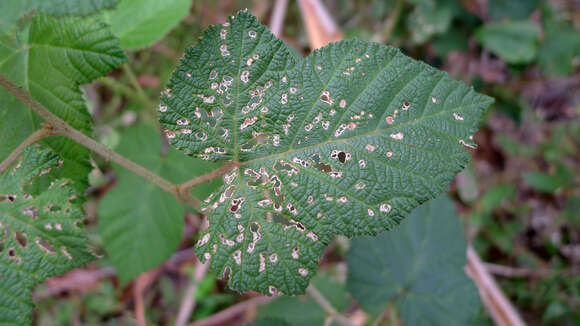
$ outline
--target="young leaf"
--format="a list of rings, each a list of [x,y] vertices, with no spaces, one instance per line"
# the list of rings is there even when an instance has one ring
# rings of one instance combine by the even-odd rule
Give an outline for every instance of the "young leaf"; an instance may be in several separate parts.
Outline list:
[[[119,38],[121,46],[126,49],[139,49],[150,45],[159,40],[174,27],[184,18],[188,15],[191,4],[191,0],[169,0],[165,1],[151,0],[123,0],[114,11],[105,14],[105,18],[111,25],[113,33]]]
[[[123,283],[160,264],[174,253],[183,236],[184,216],[184,205],[178,202],[174,195],[165,192],[155,185],[125,169],[117,167],[118,181],[112,190],[107,193],[99,205],[99,229],[107,253]],[[156,128],[146,125],[142,125],[127,130],[122,136],[121,142],[116,150],[120,153],[172,182],[181,183],[194,176],[210,172],[217,164],[204,164],[198,159],[193,161],[175,149],[169,149],[166,155],[162,155],[161,138]],[[203,198],[219,186],[219,179],[195,189],[195,195]]]
[[[518,21],[514,22],[506,22],[489,24],[481,28],[476,32],[476,36],[479,42],[485,47],[508,63],[513,64],[523,64],[531,62],[534,58],[538,49],[539,37],[539,29],[537,25],[528,21]]]
[[[574,70],[574,66],[573,62],[575,58],[580,56],[580,31],[569,26],[565,26],[548,25],[545,30],[546,35],[538,53],[538,63],[546,74],[550,76],[563,76],[571,74]]]
[[[375,238],[361,237],[353,239],[350,250],[347,255],[348,273],[347,286],[351,294],[365,310],[373,314],[377,314],[384,310],[388,303],[394,300],[396,309],[400,312],[404,325],[468,325],[479,311],[480,303],[477,289],[472,281],[468,278],[463,269],[466,264],[466,247],[462,229],[452,203],[446,194],[420,206],[396,228]]]
[[[31,324],[32,318],[31,314],[33,307],[31,292],[34,287],[48,277],[60,274],[89,262],[93,257],[86,246],[86,238],[80,227],[84,217],[74,191],[69,182],[63,179],[55,180],[49,188],[34,197],[24,191],[26,185],[35,181],[38,176],[45,174],[51,169],[57,168],[62,164],[57,155],[50,151],[27,147],[20,160],[0,176],[0,324],[23,325]]]
[[[81,0],[5,0],[0,3],[0,33],[8,30],[12,25],[16,23],[20,16],[31,11],[34,11],[49,14],[56,16],[73,15],[86,15],[95,13],[104,8],[112,8],[117,2],[117,0],[93,0],[89,1]]]
[[[29,33],[18,43],[14,44],[0,42],[0,71],[30,92],[33,97],[75,128],[88,134],[92,131],[90,115],[87,110],[84,98],[79,86],[104,75],[124,61],[125,57],[116,40],[107,27],[98,17],[57,19],[48,16],[36,15],[33,20]],[[40,126],[41,119],[6,91],[2,89],[0,93],[0,129],[7,131],[0,140],[0,159],[4,158],[24,139]],[[89,151],[83,147],[64,137],[51,137],[44,142],[60,155],[65,162],[63,168],[56,171],[60,174],[52,177],[64,177],[75,180],[75,186],[79,192],[84,191],[87,185],[86,177],[91,168],[88,161]]]
[[[407,19],[407,27],[411,33],[411,40],[415,43],[420,44],[424,43],[433,36],[447,32],[454,16],[459,10],[458,3],[454,0],[437,1],[421,0],[414,0],[415,7],[409,15]]]
[[[521,20],[528,19],[532,12],[538,8],[540,4],[540,0],[513,0],[509,1],[501,0],[488,0],[487,10],[492,21],[499,21],[508,19]]]
[[[387,46],[355,40],[337,42],[316,51],[303,60],[295,60],[284,43],[276,38],[249,13],[242,12],[224,24],[208,28],[198,45],[187,50],[161,98],[159,118],[172,144],[187,153],[209,160],[230,160],[240,165],[224,176],[225,183],[208,202],[209,227],[200,237],[196,251],[203,261],[211,260],[211,266],[217,273],[230,275],[230,286],[239,291],[255,290],[265,293],[303,294],[326,244],[337,234],[347,235],[376,234],[395,225],[415,207],[442,192],[454,176],[468,163],[469,155],[462,145],[473,146],[470,137],[476,129],[481,113],[492,101],[430,66],[407,57],[398,50]]]

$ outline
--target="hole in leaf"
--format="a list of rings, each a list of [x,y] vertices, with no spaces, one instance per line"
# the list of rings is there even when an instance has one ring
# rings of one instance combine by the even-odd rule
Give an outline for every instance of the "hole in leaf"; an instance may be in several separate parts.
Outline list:
[[[328,164],[322,162],[319,154],[313,154],[311,157],[314,162],[314,167],[320,171],[322,171],[328,173],[332,171],[332,167]]]
[[[38,238],[36,238],[35,242],[40,249],[44,251],[48,254],[52,254],[56,253],[54,246],[51,243],[44,239]]]
[[[19,231],[15,231],[14,233],[14,237],[17,242],[22,248],[26,248],[27,244],[27,238],[26,234]]]
[[[22,210],[22,214],[25,215],[29,215],[31,219],[35,220],[38,216],[38,210],[36,207],[32,206],[28,206]]]

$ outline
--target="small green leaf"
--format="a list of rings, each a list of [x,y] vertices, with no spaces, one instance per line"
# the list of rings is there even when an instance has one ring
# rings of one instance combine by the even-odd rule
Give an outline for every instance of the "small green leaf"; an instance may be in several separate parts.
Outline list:
[[[16,43],[0,42],[0,71],[28,91],[37,100],[73,127],[87,134],[92,133],[91,118],[87,110],[84,97],[78,85],[88,83],[97,78],[102,76],[125,61],[125,57],[116,40],[107,27],[98,17],[56,19],[48,16],[35,15],[29,33]],[[27,107],[2,88],[0,92],[0,128],[4,131],[0,139],[0,159],[4,158],[24,139],[40,126],[42,120]],[[58,174],[49,177],[65,177],[75,181],[74,187],[81,193],[87,188],[87,175],[90,171],[89,156],[88,150],[69,139],[53,136],[43,142],[61,156],[65,162],[63,168],[57,170]]]
[[[258,315],[261,318],[280,318],[292,325],[297,326],[309,326],[324,325],[327,314],[316,302],[309,294],[303,298],[283,296],[276,299],[260,308]],[[341,311],[347,308],[352,299],[346,291],[345,286],[332,278],[327,274],[321,274],[313,278],[312,283],[337,311]],[[331,325],[338,325],[334,323]]]
[[[24,14],[33,11],[49,14],[56,16],[73,15],[86,15],[95,13],[104,8],[112,8],[117,2],[117,0],[93,0],[89,1],[83,0],[4,0],[0,2],[0,33],[5,32],[14,24],[18,21],[19,17]]]
[[[114,11],[105,13],[105,18],[111,25],[113,33],[119,38],[121,46],[126,49],[139,49],[150,45],[159,40],[188,15],[191,0],[168,0],[164,1],[152,0],[123,0]]]
[[[562,27],[550,26],[546,30],[546,35],[538,53],[538,62],[545,73],[550,76],[563,76],[573,73],[573,62],[574,58],[580,57],[580,31],[576,30],[571,27],[566,26]]]
[[[560,175],[555,174],[549,174],[542,172],[536,171],[532,171],[524,174],[523,176],[525,183],[529,185],[535,189],[543,193],[549,194],[553,194],[560,188],[564,186],[568,183],[570,179],[564,178]]]
[[[528,21],[517,21],[515,22],[505,22],[486,25],[476,32],[476,36],[479,42],[486,48],[510,64],[523,64],[531,62],[536,55],[539,41],[539,29],[537,25]]]
[[[538,6],[541,0],[508,0],[510,1],[502,0],[488,0],[488,4],[487,8],[490,18],[495,21],[500,21],[507,18],[514,19],[527,19]]]
[[[423,325],[468,325],[478,312],[480,307],[478,291],[473,282],[468,278],[463,269],[466,264],[466,246],[462,228],[454,211],[453,204],[446,194],[420,206],[394,230],[381,234],[375,238],[361,237],[352,240],[351,248],[347,255],[348,273],[347,286],[351,294],[365,310],[373,314],[378,314],[393,300],[406,326]]]
[[[159,265],[174,253],[182,239],[184,222],[184,205],[178,202],[174,195],[163,191],[156,185],[126,169],[117,166],[118,181],[112,190],[108,191],[99,204],[99,231],[103,239],[104,247],[122,282],[127,282],[141,273]],[[211,171],[217,165],[190,159],[175,149],[169,149],[166,155],[162,155],[161,137],[155,127],[147,125],[142,125],[127,130],[122,136],[117,152],[172,182],[181,183],[191,178]],[[219,179],[195,189],[195,196],[206,196],[219,185]]]
[[[86,245],[86,238],[80,227],[84,218],[82,211],[70,182],[64,179],[54,180],[50,187],[43,192],[34,196],[23,191],[25,185],[36,180],[40,176],[61,165],[58,156],[51,151],[29,147],[24,150],[21,159],[0,176],[0,325],[31,325],[33,306],[31,292],[35,286],[51,276],[62,274],[69,270],[83,265],[93,259]]]
[[[215,195],[208,199],[207,209],[210,227],[201,234],[196,253],[220,275],[230,275],[230,287],[240,291],[255,290],[265,293],[302,294],[326,245],[337,234],[347,235],[376,234],[397,224],[415,207],[444,191],[453,177],[468,163],[469,154],[462,145],[473,146],[470,137],[475,131],[482,112],[492,101],[430,66],[407,57],[398,50],[387,46],[355,40],[338,42],[315,51],[305,59],[296,60],[282,41],[276,38],[250,14],[243,12],[225,24],[210,27],[196,46],[187,50],[161,98],[159,119],[172,145],[189,154],[208,160],[233,161],[239,165],[224,177],[225,183]]]
[[[431,1],[416,1],[417,4],[407,19],[407,27],[411,33],[411,40],[417,44],[422,44],[429,40],[432,36],[445,33],[450,27],[453,16],[453,11],[450,5],[455,1],[449,0],[442,3]]]

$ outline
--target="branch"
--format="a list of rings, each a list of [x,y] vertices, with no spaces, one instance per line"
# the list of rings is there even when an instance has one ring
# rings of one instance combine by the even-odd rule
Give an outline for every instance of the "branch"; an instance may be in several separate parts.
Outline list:
[[[231,163],[211,172],[195,178],[188,181],[184,183],[179,186],[179,190],[180,194],[185,195],[189,189],[202,183],[204,183],[212,180],[227,173],[233,169],[239,166],[239,163]]]
[[[276,0],[270,19],[270,30],[276,37],[280,38],[282,31],[284,19],[287,10],[288,0]]]
[[[265,304],[276,298],[275,297],[259,296],[242,302],[232,306],[211,316],[196,322],[189,324],[189,326],[208,326],[219,325],[246,311],[251,307],[259,305]]]
[[[157,185],[164,191],[174,194],[177,198],[186,202],[195,207],[199,207],[199,201],[188,193],[181,194],[178,186],[136,163],[115,152],[109,148],[87,136],[81,132],[75,129],[57,116],[36,100],[27,92],[2,74],[0,74],[0,85],[12,94],[45,120],[52,129],[51,133],[65,136],[105,158],[105,159],[116,163],[151,182]]]
[[[474,249],[470,246],[467,250],[467,265],[466,269],[467,273],[475,282],[479,290],[481,298],[486,308],[497,326],[526,326],[517,311],[503,293],[501,289],[487,270]]]
[[[126,63],[122,65],[123,72],[124,71],[127,75],[132,86],[135,88],[136,92],[141,98],[146,99],[147,103],[151,104],[151,102],[145,93],[143,89],[139,83],[136,77],[128,63]]]
[[[193,278],[190,282],[185,292],[183,300],[180,307],[177,319],[174,326],[186,326],[189,319],[194,310],[196,303],[196,297],[199,285],[205,277],[208,271],[209,263],[202,263],[197,259],[196,267]]]
[[[103,77],[98,80],[99,82],[115,91],[120,93],[128,97],[132,100],[140,103],[147,106],[151,104],[148,98],[142,98],[136,91],[129,87],[121,83],[115,79],[110,77]]]
[[[136,278],[134,285],[134,295],[135,307],[134,307],[137,324],[139,326],[147,326],[146,312],[145,303],[145,298],[146,292],[150,285],[156,280],[160,273],[161,269],[159,267],[152,270],[143,273]]]
[[[490,263],[483,263],[488,272],[492,274],[500,276],[509,278],[514,277],[519,277],[540,278],[545,277],[553,273],[553,271],[546,269],[532,269],[513,267]]]
[[[344,326],[353,326],[352,322],[348,319],[339,313],[321,293],[311,284],[307,289],[307,292],[326,313],[330,317],[336,321],[340,324]]]
[[[386,43],[390,38],[399,19],[404,4],[404,0],[397,0],[395,6],[386,23],[383,32],[382,38],[382,42],[380,43]]]
[[[0,174],[4,173],[21,155],[25,147],[29,146],[50,135],[54,133],[48,128],[43,128],[36,131],[28,137],[10,153],[8,157],[0,164]]]

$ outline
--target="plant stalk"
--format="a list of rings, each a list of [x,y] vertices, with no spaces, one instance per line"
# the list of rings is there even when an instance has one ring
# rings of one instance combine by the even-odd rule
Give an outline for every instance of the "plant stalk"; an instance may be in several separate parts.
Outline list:
[[[98,79],[99,82],[117,92],[122,94],[126,96],[132,100],[140,103],[146,106],[150,106],[150,102],[148,98],[144,98],[139,95],[135,90],[121,83],[115,79],[110,77],[103,77]]]
[[[130,64],[126,63],[122,65],[122,68],[124,72],[128,77],[131,84],[140,98],[146,99],[147,104],[151,104],[151,102],[147,96],[143,89],[139,83],[133,71],[129,65]]]
[[[0,174],[4,173],[20,156],[23,152],[24,148],[35,143],[44,138],[53,134],[53,131],[48,128],[43,127],[32,134],[28,137],[19,145],[13,150],[5,160],[0,163]]]
[[[119,154],[102,144],[85,135],[68,124],[53,113],[36,100],[26,91],[14,83],[4,75],[0,73],[0,85],[30,108],[36,113],[43,118],[48,125],[51,134],[56,134],[65,136],[96,153],[108,160],[120,165],[136,174],[157,185],[163,190],[173,194],[179,199],[191,205],[195,208],[199,208],[200,202],[186,191],[181,193],[179,186],[174,184],[131,160]],[[20,155],[23,148],[27,146],[32,142],[38,141],[38,137],[45,137],[46,130],[35,134],[34,138],[28,137],[24,143],[18,146],[14,153],[10,154],[9,159],[13,160]],[[6,161],[2,163],[2,167],[5,164],[9,166],[10,161]],[[198,178],[206,179],[202,176]]]
[[[338,312],[324,296],[313,284],[309,285],[306,291],[326,313],[330,317],[340,324],[344,326],[353,326],[352,322],[347,318]]]

